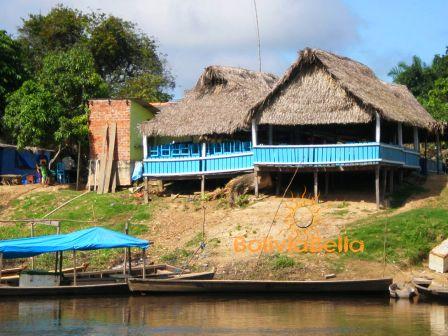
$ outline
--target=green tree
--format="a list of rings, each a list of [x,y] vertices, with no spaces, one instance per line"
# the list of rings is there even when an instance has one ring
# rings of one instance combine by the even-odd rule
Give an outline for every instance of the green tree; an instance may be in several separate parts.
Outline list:
[[[89,51],[81,47],[76,47],[67,51],[55,52],[50,54],[44,59],[41,70],[34,80],[30,80],[24,83],[22,87],[9,96],[4,118],[4,122],[19,146],[31,145],[53,147],[61,147],[73,145],[80,141],[86,142],[88,129],[87,124],[88,109],[87,100],[94,97],[107,95],[107,85],[95,71],[93,58]]]
[[[0,117],[2,116],[6,102],[6,95],[20,87],[26,76],[23,64],[23,58],[22,51],[19,44],[14,40],[4,31],[0,31]]]
[[[40,71],[44,57],[49,53],[69,50],[75,46],[83,46],[89,49],[93,57],[96,70],[110,86],[110,94],[114,97],[136,97],[149,100],[160,99],[168,100],[171,96],[166,92],[174,87],[174,80],[166,65],[165,56],[159,53],[156,41],[137,29],[136,24],[99,12],[94,12],[86,14],[77,10],[58,5],[45,15],[30,15],[23,23],[19,30],[19,39],[27,54],[29,68],[36,72]]]
[[[440,78],[435,81],[434,88],[428,92],[428,98],[425,102],[425,106],[435,119],[441,121],[448,122],[448,76],[445,78]]]
[[[76,44],[83,42],[87,39],[88,23],[88,18],[82,13],[77,10],[62,6],[57,4],[47,15],[37,14],[30,14],[19,29],[19,36],[18,40],[22,45],[27,55],[28,66],[31,71],[37,71],[41,68],[44,57],[50,52],[67,50],[71,48]]]
[[[93,26],[89,46],[94,56],[97,69],[102,76],[110,85],[114,96],[143,98],[151,101],[158,100],[166,101],[172,97],[164,91],[174,88],[174,82],[173,78],[167,69],[165,60],[157,51],[157,45],[155,41],[137,30],[135,24],[113,16],[97,15],[92,14]]]
[[[404,62],[401,62],[389,72],[389,76],[392,76],[394,82],[401,84],[406,85],[413,94],[418,98],[426,98],[429,90],[433,88],[434,79],[435,79],[434,73],[431,66],[427,66],[418,56],[414,56],[411,64],[409,65]]]
[[[400,63],[390,71],[389,75],[393,78],[394,82],[401,84],[406,85],[419,101],[432,115],[437,120],[444,121],[448,121],[448,46],[444,55],[435,55],[430,65],[426,65],[419,57],[414,56],[411,64],[409,65],[403,62]]]

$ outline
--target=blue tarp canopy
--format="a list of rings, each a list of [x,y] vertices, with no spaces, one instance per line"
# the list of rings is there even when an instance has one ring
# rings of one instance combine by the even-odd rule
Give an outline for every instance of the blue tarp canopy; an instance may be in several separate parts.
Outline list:
[[[145,249],[149,247],[149,242],[145,240],[140,239],[114,231],[99,227],[94,227],[66,234],[42,236],[29,238],[8,240],[0,241],[0,251],[5,259],[32,257],[41,254],[46,253],[75,250],[83,251],[87,250],[108,249],[114,248],[135,247]]]

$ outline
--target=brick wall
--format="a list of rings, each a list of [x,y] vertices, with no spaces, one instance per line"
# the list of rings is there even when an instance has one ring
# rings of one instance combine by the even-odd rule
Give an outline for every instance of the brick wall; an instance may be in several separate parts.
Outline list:
[[[89,135],[90,159],[98,159],[102,151],[104,130],[105,126],[114,122],[117,124],[117,136],[114,159],[127,161],[130,160],[130,129],[131,115],[130,111],[131,107],[131,101],[126,99],[120,100],[111,100],[105,99],[103,100],[91,100],[89,103],[90,112],[89,117]]]

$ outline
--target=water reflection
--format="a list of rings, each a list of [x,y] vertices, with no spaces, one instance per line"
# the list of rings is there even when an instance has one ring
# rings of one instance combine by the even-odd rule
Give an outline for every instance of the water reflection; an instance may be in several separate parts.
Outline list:
[[[421,335],[426,334],[445,335],[448,331],[448,307],[436,304],[422,303],[412,303],[405,300],[394,301],[387,298],[374,299],[368,298],[343,299],[339,298],[315,299],[283,297],[278,298],[179,296],[140,297],[55,299],[35,300],[3,300],[0,304],[0,335],[169,335],[338,335],[390,335],[394,334],[407,335]]]

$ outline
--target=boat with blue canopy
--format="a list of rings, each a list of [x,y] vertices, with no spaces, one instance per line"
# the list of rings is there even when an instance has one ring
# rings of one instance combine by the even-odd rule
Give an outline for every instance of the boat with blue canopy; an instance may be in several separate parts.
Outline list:
[[[0,241],[0,296],[59,295],[82,294],[124,294],[129,292],[126,276],[116,277],[102,277],[97,279],[77,279],[76,251],[82,251],[122,248],[127,249],[129,257],[129,248],[141,248],[143,258],[142,277],[146,278],[146,250],[151,245],[148,241],[101,227],[90,228],[66,234],[59,234]],[[23,271],[20,275],[19,286],[1,285],[3,260],[10,259],[34,257],[46,253],[55,253],[56,257],[55,264],[55,272],[48,272],[32,270]],[[62,271],[62,253],[71,251],[73,255],[73,273],[65,277]]]

